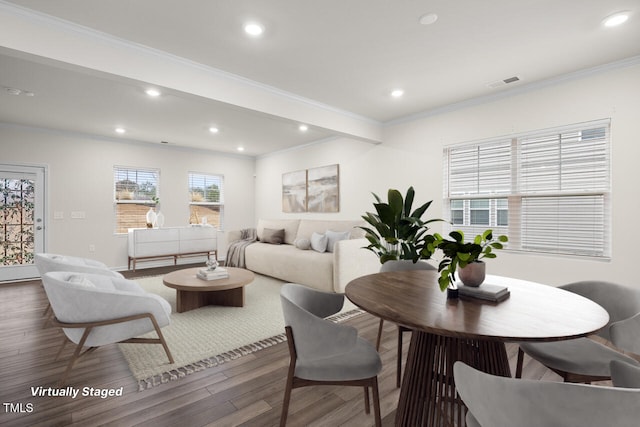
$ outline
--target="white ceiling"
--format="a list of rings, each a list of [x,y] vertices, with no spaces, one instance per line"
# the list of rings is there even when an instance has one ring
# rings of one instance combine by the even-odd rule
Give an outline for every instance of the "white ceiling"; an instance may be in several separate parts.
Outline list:
[[[166,141],[176,145],[234,153],[238,145],[246,147],[245,155],[255,156],[344,134],[380,143],[379,131],[385,124],[460,103],[534,85],[620,61],[637,61],[640,54],[640,2],[636,0],[392,0],[135,0],[0,0],[0,12],[11,24],[0,28],[0,86],[24,89],[36,93],[34,97],[14,96],[5,91],[0,94],[0,121],[112,137],[115,125],[129,130],[123,138],[155,143]],[[99,62],[105,42],[165,61],[159,66],[145,68],[143,62],[116,60]],[[619,28],[603,28],[602,18],[622,10],[632,11],[629,21]],[[250,19],[262,22],[266,32],[259,38],[249,38],[242,32],[242,23]],[[156,100],[144,96],[145,81],[161,87],[163,95]],[[221,86],[194,87],[204,72],[215,76]],[[436,13],[439,19],[429,27],[418,23],[424,13]],[[493,88],[487,84],[515,76],[521,81]],[[37,36],[33,29],[43,30],[57,28],[56,38]],[[388,96],[392,88],[403,88],[406,94],[398,100]],[[297,128],[300,122],[311,123],[309,132],[301,133]],[[33,27],[20,27],[13,22],[30,19]],[[184,76],[177,72],[160,75],[179,66],[186,70]],[[215,136],[206,130],[214,123],[221,131]]]

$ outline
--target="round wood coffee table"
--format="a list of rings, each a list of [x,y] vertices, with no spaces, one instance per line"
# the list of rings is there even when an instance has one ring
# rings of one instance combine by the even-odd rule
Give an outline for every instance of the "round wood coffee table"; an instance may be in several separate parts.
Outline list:
[[[245,269],[230,267],[225,267],[229,274],[228,278],[212,280],[204,280],[197,277],[197,273],[203,267],[195,267],[171,272],[163,277],[163,285],[175,289],[177,293],[176,306],[177,312],[181,313],[208,305],[216,305],[240,307],[244,307],[244,286],[254,281],[254,273]]]

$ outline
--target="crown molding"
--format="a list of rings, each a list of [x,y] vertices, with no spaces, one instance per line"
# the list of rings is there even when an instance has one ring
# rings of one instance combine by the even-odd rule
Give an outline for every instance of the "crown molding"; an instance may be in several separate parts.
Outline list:
[[[450,104],[396,119],[383,123],[384,128],[390,127],[411,122],[418,120],[480,105],[511,97],[553,86],[620,69],[640,65],[640,55],[597,66],[534,82],[522,85],[493,94],[485,95],[459,102]]]

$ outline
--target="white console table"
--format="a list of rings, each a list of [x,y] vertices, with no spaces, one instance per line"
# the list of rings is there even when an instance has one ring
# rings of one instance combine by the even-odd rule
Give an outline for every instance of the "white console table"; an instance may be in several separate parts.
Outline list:
[[[202,226],[150,228],[128,229],[128,269],[135,271],[137,261],[173,257],[175,266],[178,257],[200,255],[206,255],[208,259],[211,253],[217,254],[217,229],[213,227]]]

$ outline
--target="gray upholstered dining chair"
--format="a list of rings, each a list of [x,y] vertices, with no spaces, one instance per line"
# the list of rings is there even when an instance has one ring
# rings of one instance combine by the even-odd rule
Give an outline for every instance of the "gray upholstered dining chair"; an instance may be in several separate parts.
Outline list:
[[[631,389],[592,385],[509,378],[491,375],[477,370],[461,362],[455,362],[454,367],[454,375],[457,391],[468,409],[466,419],[468,427],[538,427],[543,426],[566,427],[604,426],[617,427],[636,427],[640,418],[640,389]]]
[[[82,273],[99,274],[115,277],[123,278],[122,274],[112,270],[105,264],[99,261],[91,259],[52,253],[36,253],[34,257],[34,263],[41,277],[49,272],[60,271],[65,271]],[[49,303],[43,312],[43,316],[47,316],[45,323],[45,327],[48,322],[51,315],[51,306]]]
[[[146,292],[134,281],[112,276],[71,272],[48,272],[43,277],[43,284],[54,314],[53,325],[61,328],[65,336],[63,343],[56,357],[57,361],[68,340],[75,343],[76,348],[59,383],[63,385],[77,360],[101,346],[113,343],[124,343],[161,344],[169,360],[173,364],[173,358],[161,331],[161,327],[168,325],[170,321],[171,306],[167,301],[157,295]],[[152,331],[156,332],[158,338],[137,338]]]
[[[579,338],[570,340],[550,342],[520,342],[515,377],[520,378],[522,374],[523,360],[525,353],[561,376],[565,382],[580,382],[589,383],[593,381],[610,380],[610,363],[613,359],[635,365],[639,364],[636,360],[609,346],[588,338]],[[640,346],[638,327],[634,327],[640,320],[632,320],[640,311],[640,290],[609,282],[595,281],[583,281],[561,286],[562,289],[579,294],[599,304],[608,312],[610,319],[607,325],[596,334],[605,341],[612,341],[619,349],[632,351]],[[635,348],[628,348],[634,344]],[[626,326],[626,322],[631,322]]]
[[[280,425],[285,426],[287,421],[290,398],[293,389],[313,385],[340,385],[364,387],[365,405],[366,412],[370,413],[369,388],[372,387],[375,425],[381,426],[380,407],[377,376],[382,366],[379,354],[370,343],[358,336],[357,330],[351,326],[335,323],[324,318],[340,312],[344,303],[344,295],[319,291],[302,285],[289,283],[281,287],[281,299],[287,338],[291,360],[288,373]]]
[[[414,270],[436,270],[436,268],[430,264],[421,260],[415,263],[410,260],[400,260],[398,261],[388,261],[382,264],[379,272],[405,271]],[[397,343],[397,361],[396,384],[397,388],[401,386],[402,370],[402,362],[403,334],[406,332],[411,332],[411,329],[401,325],[397,325],[398,332]],[[376,350],[379,350],[380,346],[384,322],[384,319],[380,319],[376,342]]]

